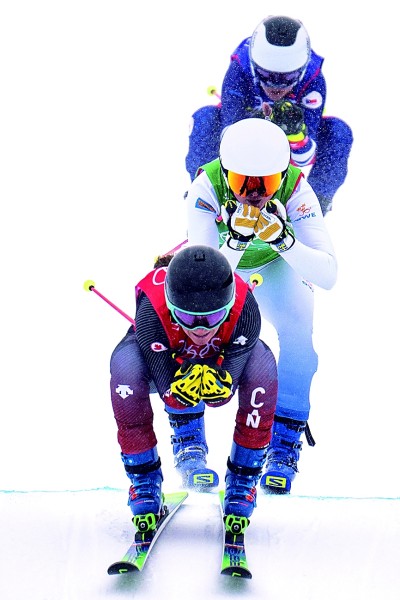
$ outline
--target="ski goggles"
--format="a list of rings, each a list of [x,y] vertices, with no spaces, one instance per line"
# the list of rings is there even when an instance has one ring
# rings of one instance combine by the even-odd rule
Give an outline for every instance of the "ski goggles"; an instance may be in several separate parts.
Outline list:
[[[265,85],[265,87],[271,88],[275,88],[279,89],[294,86],[300,80],[304,70],[303,67],[294,71],[286,73],[279,73],[275,72],[261,71],[256,68],[255,71],[261,83]]]
[[[279,188],[283,179],[284,173],[280,172],[275,174],[264,176],[249,176],[238,174],[232,171],[227,171],[227,178],[229,186],[233,193],[244,198],[255,192],[260,196],[265,196],[265,197],[273,195]]]
[[[171,313],[173,318],[180,326],[190,330],[199,329],[205,329],[210,330],[222,324],[226,320],[234,303],[235,295],[228,304],[217,310],[204,313],[196,312],[191,312],[180,309],[167,301],[167,306]]]

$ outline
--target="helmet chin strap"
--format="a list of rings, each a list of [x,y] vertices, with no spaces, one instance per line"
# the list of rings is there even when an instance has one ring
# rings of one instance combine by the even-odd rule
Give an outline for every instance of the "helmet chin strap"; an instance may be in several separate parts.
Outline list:
[[[225,183],[227,187],[227,194],[225,195],[225,199],[223,205],[224,206],[234,202],[236,206],[236,199],[233,194],[232,190],[230,188],[228,180],[227,175],[228,170],[224,167],[220,159],[222,173]]]
[[[284,182],[288,171],[289,165],[288,166],[282,173],[281,182],[277,191],[279,191],[281,188]],[[276,191],[274,195],[277,193]]]

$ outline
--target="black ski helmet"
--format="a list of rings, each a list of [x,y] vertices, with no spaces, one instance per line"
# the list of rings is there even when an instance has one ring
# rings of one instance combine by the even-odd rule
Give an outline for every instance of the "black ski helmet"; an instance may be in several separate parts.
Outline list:
[[[233,305],[235,294],[235,285],[232,270],[228,261],[220,251],[204,245],[194,245],[184,248],[175,255],[168,267],[165,282],[165,292],[167,305],[171,304],[183,311],[195,313],[205,313],[218,310],[230,304]]]

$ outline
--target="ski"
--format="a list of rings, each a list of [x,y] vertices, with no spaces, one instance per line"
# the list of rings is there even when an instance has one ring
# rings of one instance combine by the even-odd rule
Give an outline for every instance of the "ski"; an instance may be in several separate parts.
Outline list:
[[[221,512],[224,520],[224,534],[221,567],[221,574],[236,577],[240,577],[250,579],[252,578],[252,574],[249,568],[246,555],[244,534],[249,522],[246,517],[240,517],[233,515],[224,516],[224,491],[220,491],[219,495]]]
[[[178,492],[174,493],[164,494],[164,500],[161,515],[157,522],[154,513],[149,513],[145,515],[138,515],[134,520],[137,531],[133,541],[126,553],[121,560],[110,565],[107,571],[109,575],[118,574],[123,574],[136,571],[142,571],[149,555],[154,545],[160,534],[187,497],[188,492]]]

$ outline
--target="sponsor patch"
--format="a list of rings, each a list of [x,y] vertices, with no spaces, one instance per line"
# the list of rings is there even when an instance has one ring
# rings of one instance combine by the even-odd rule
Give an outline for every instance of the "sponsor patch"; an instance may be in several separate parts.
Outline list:
[[[247,342],[248,340],[249,339],[242,335],[241,335],[233,341],[233,344],[241,345],[244,346]]]
[[[129,385],[121,384],[119,384],[115,390],[115,391],[122,399],[126,399],[129,395],[133,395],[133,392]]]
[[[195,206],[197,208],[204,211],[216,213],[215,209],[208,203],[200,198],[197,198]]]
[[[310,109],[316,109],[321,107],[323,103],[323,101],[322,97],[320,93],[316,91],[313,91],[303,97],[301,102],[304,107]]]
[[[301,206],[296,209],[296,212],[300,213],[300,215],[305,215],[310,213],[311,209],[311,208],[306,206],[304,202]]]
[[[162,343],[158,342],[153,342],[151,345],[151,349],[155,352],[159,352],[167,350],[167,349]]]

